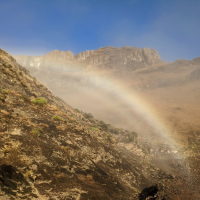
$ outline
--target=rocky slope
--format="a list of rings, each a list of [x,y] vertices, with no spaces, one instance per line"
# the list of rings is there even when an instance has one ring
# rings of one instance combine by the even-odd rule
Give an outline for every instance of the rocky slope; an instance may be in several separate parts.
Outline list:
[[[193,182],[189,181],[183,162],[178,163],[173,159],[167,161],[173,170],[166,170],[158,163],[152,164],[146,159],[152,156],[147,146],[137,139],[137,134],[133,132],[117,129],[100,121],[94,119],[91,115],[73,109],[60,99],[56,97],[42,84],[30,75],[29,71],[18,64],[14,58],[4,51],[0,49],[0,120],[0,195],[0,199],[64,199],[68,200],[109,199],[117,200],[138,199],[142,200],[147,199],[198,199],[198,169],[195,173]],[[199,158],[195,158],[187,162],[191,168],[195,165],[194,160]]]

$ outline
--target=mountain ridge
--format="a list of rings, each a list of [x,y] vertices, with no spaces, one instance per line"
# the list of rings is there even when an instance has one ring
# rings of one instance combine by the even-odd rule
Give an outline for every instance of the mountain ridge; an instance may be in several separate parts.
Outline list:
[[[74,61],[74,62],[84,64],[88,66],[88,68],[109,68],[107,69],[114,68],[120,68],[121,64],[125,65],[127,69],[132,70],[140,65],[140,67],[149,66],[153,64],[161,63],[162,61],[156,50],[145,48],[141,49],[136,47],[124,47],[120,48],[110,47],[102,47],[96,50],[87,50],[75,55],[69,51],[63,51],[55,50],[48,53],[44,56],[30,57],[32,56],[14,56],[20,64],[29,67],[29,66],[33,67],[46,66],[54,64],[54,65],[59,63],[57,62],[61,62],[61,64]]]

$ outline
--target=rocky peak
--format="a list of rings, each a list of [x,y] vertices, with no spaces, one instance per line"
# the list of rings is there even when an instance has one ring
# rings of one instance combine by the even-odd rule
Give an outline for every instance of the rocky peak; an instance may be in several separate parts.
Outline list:
[[[144,49],[143,47],[142,52],[144,56],[144,62],[145,60],[146,64],[151,65],[156,64],[162,62],[162,60],[161,60],[159,55],[157,51],[153,49],[145,48]]]
[[[56,50],[52,51],[46,54],[44,58],[46,59],[50,59],[63,60],[72,60],[74,58],[74,54],[70,51],[63,51]]]
[[[76,55],[75,54],[75,59],[79,61],[84,60],[95,52],[95,50],[87,50],[85,51],[84,51]]]
[[[88,50],[80,53],[74,56],[71,51],[63,51],[55,50],[48,53],[44,56],[36,57],[32,57],[16,56],[17,61],[24,66],[30,67],[28,66],[36,67],[45,66],[45,65],[49,66],[49,62],[55,61],[58,66],[59,62],[63,65],[64,62],[68,63],[69,62],[80,62],[89,68],[109,69],[111,68],[115,69],[132,70],[143,67],[148,66],[162,62],[158,53],[156,50],[147,48],[141,49],[136,47],[132,47],[126,46],[121,48],[117,48],[109,46],[107,47],[102,47],[96,50]]]
[[[106,47],[104,48],[102,47],[93,53],[91,56],[87,57],[85,62],[89,64],[90,67],[94,66],[98,68],[109,68],[122,69],[135,70],[135,69],[143,67],[148,66],[162,62],[158,53],[156,50],[147,48],[142,49],[135,47],[130,47],[126,46],[126,47],[119,48],[111,47]]]

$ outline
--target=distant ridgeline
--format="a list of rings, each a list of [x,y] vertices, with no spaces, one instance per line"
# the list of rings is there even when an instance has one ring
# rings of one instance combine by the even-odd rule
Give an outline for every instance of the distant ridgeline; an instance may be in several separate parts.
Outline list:
[[[90,68],[93,69],[97,68],[98,69],[114,69],[133,70],[147,66],[150,66],[154,64],[163,63],[159,56],[157,51],[153,49],[145,48],[141,49],[136,47],[124,47],[120,48],[110,47],[101,48],[96,50],[88,50],[75,55],[70,51],[63,51],[55,50],[49,53],[44,56],[14,56],[19,63],[24,66],[29,67],[36,67],[38,68],[46,66],[67,66],[71,65],[71,67],[84,66],[85,70]]]

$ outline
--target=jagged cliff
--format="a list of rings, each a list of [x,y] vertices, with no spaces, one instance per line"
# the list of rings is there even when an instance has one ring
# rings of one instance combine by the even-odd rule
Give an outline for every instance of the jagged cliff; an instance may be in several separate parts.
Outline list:
[[[29,71],[17,63],[16,60],[3,50],[0,50],[0,120],[0,190],[0,199],[52,199],[83,200],[94,199],[98,200],[107,199],[117,200],[138,199],[143,200],[147,198],[156,199],[192,199],[194,194],[191,189],[185,181],[182,173],[171,174],[148,162],[147,158],[150,156],[148,148],[137,139],[137,134],[133,132],[117,129],[100,121],[94,119],[91,115],[73,109],[60,99],[56,97],[42,84],[30,75]],[[174,163],[174,166],[178,169],[182,169],[183,165]]]
[[[103,47],[97,50],[85,51],[78,54],[74,56],[72,52],[68,51],[59,51],[57,50],[50,52],[44,56],[36,56],[38,57],[30,56],[15,56],[16,60],[22,65],[28,67],[38,67],[36,68],[47,66],[62,64],[68,64],[73,62],[77,64],[80,63],[88,66],[87,68],[110,69],[119,69],[134,70],[141,67],[150,66],[154,64],[161,63],[162,62],[156,50],[151,49],[147,48],[142,49],[134,47],[124,47],[120,48],[108,47],[103,48]]]

